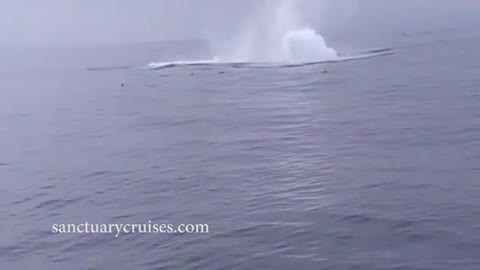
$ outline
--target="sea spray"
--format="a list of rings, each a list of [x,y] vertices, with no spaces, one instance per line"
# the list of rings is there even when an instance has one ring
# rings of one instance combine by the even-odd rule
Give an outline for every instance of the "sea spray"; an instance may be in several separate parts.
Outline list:
[[[208,60],[163,62],[150,64],[148,68],[157,69],[186,65],[202,65],[220,63],[227,63],[278,64],[298,64],[327,61],[346,60],[338,56],[335,50],[328,46],[324,38],[306,23],[298,6],[300,0],[270,0],[267,4],[258,6],[255,12],[245,19],[239,31],[227,40],[216,38],[210,32],[209,38],[211,49],[215,56]]]
[[[334,60],[338,57],[337,51],[327,46],[323,37],[305,23],[298,9],[298,0],[283,0],[281,1],[273,1],[258,12],[249,17],[242,30],[229,42],[219,52],[216,57],[219,61],[226,62],[291,62],[295,63],[304,62],[312,62]]]
[[[334,60],[338,58],[337,52],[333,49],[327,46],[323,37],[315,32],[313,29],[307,28],[294,31],[290,31],[284,35],[282,42],[282,56],[284,60],[291,62],[317,62]]]

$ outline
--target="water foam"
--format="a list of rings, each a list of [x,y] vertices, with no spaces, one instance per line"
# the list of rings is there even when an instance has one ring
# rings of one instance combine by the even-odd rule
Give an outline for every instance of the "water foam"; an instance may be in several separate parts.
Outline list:
[[[220,62],[216,59],[212,59],[214,60],[198,60],[184,61],[180,61],[164,62],[150,63],[147,68],[154,69],[161,69],[178,66],[190,66],[214,64]]]

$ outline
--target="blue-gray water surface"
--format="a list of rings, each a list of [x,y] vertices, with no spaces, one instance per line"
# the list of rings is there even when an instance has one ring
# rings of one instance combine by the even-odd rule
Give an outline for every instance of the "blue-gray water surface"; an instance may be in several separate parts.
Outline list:
[[[226,65],[184,66],[155,70],[144,69],[149,62],[188,55],[189,47],[172,43],[73,49],[25,49],[5,50],[0,53],[0,218],[0,268],[5,269],[422,269],[480,269],[480,77],[479,38],[449,34],[436,36],[420,33],[400,44],[387,44],[392,54],[362,60],[294,67],[264,68]],[[124,234],[117,238],[109,234],[52,234],[52,224],[71,223],[144,223],[150,220],[156,223],[209,223],[209,234]]]

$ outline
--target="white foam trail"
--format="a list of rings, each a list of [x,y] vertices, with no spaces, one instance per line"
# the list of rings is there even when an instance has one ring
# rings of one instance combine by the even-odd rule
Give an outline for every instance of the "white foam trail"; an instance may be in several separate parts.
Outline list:
[[[155,63],[151,63],[148,67],[153,70],[170,68],[182,66],[214,65],[223,64],[230,66],[240,67],[259,68],[293,67],[306,66],[318,64],[323,63],[329,63],[342,62],[365,59],[384,56],[393,55],[394,53],[393,49],[386,48],[384,49],[379,49],[355,55],[343,56],[331,56],[335,59],[328,59],[315,61],[297,62],[221,62],[217,60],[182,61],[167,62]],[[324,54],[321,55],[324,57]]]
[[[185,66],[196,65],[209,64],[213,64],[219,62],[215,59],[211,60],[201,60],[181,61],[162,62],[154,63],[150,63],[147,68],[154,69],[159,69],[177,66]]]

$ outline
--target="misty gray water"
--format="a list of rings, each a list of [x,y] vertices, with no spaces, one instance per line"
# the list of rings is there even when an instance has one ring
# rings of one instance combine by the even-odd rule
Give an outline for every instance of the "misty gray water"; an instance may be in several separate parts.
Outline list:
[[[194,57],[202,47],[192,42],[68,49],[17,49],[0,51],[0,140],[1,144],[0,159],[0,268],[5,269],[397,269],[480,269],[480,90],[479,37],[446,31],[394,38],[377,45],[391,48],[391,55],[354,61],[294,67],[259,68],[227,65],[181,66],[157,70],[145,69],[148,63],[159,60],[171,61],[177,55]],[[209,234],[124,234],[117,238],[111,234],[52,234],[52,223],[144,223],[150,220],[156,223],[208,223]]]

